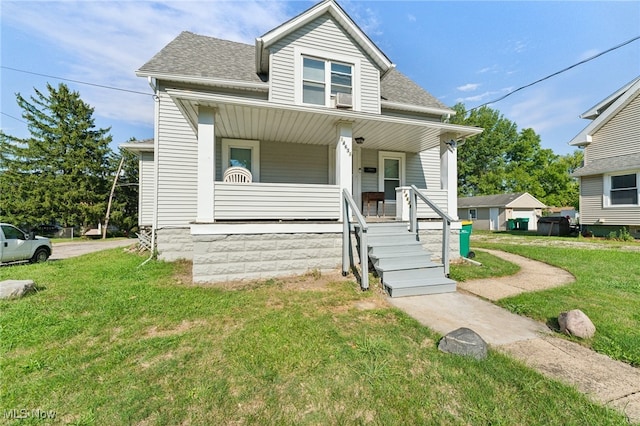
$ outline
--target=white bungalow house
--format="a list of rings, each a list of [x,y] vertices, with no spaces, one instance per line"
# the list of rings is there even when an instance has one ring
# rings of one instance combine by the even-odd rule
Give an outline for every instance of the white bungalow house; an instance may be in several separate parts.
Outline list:
[[[381,199],[378,221],[391,220],[406,234],[411,226],[414,244],[419,233],[421,246],[434,247],[433,259],[440,259],[447,273],[449,254],[457,256],[457,232],[456,141],[480,133],[481,129],[446,123],[454,112],[395,69],[393,64],[334,0],[325,0],[256,39],[255,46],[183,32],[135,72],[148,80],[155,93],[155,135],[153,144],[123,144],[126,148],[141,153],[141,225],[149,224],[160,259],[192,259],[194,282],[211,282],[268,277],[336,268],[348,261],[358,263],[361,244],[369,250],[370,260],[382,276],[381,256],[372,253],[377,225],[369,223],[374,216],[363,217],[359,211],[363,201]],[[243,182],[226,178],[230,167],[244,168]],[[357,234],[357,238],[343,238],[345,232]],[[367,262],[363,262],[361,273],[367,271]],[[393,276],[387,264],[385,276]],[[360,277],[365,285],[369,274]],[[427,196],[432,208],[422,200]]]
[[[638,77],[584,113],[579,117],[592,120],[590,124],[568,143],[584,149],[584,165],[572,174],[580,180],[580,223],[583,229],[597,236],[605,236],[624,227],[636,238],[640,238],[640,77]]]

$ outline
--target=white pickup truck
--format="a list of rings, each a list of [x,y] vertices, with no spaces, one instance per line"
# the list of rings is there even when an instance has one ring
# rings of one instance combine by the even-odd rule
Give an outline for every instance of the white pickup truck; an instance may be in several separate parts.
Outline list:
[[[27,261],[34,263],[47,261],[52,252],[52,247],[51,242],[48,238],[37,236],[31,236],[14,226],[6,223],[0,223],[0,263],[10,262]]]

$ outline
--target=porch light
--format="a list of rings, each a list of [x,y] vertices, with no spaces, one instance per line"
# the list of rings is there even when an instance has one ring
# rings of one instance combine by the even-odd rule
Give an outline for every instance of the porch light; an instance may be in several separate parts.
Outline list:
[[[356,137],[355,140],[356,144],[360,145],[364,143],[365,139],[364,137]]]

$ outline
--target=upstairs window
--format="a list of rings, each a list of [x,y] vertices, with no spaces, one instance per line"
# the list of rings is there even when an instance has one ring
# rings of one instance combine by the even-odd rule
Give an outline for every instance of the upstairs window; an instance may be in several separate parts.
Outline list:
[[[610,176],[610,189],[609,193],[610,203],[611,206],[622,205],[638,205],[638,174],[632,173],[634,174],[616,175]]]
[[[308,104],[329,106],[331,103],[331,97],[339,93],[353,94],[353,65],[321,59],[308,57],[303,57],[302,94],[302,102]]]

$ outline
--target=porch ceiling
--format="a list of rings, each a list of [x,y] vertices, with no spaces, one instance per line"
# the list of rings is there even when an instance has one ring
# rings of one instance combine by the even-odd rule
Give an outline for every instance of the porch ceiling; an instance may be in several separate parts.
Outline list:
[[[395,117],[337,109],[322,109],[273,103],[262,100],[250,100],[198,92],[170,89],[168,93],[197,134],[198,110],[200,106],[215,108],[215,133],[216,137],[324,145],[335,144],[337,137],[337,124],[341,122],[351,122],[353,126],[353,137],[365,137],[363,148],[394,151],[417,152],[439,146],[442,137],[458,140],[480,133],[483,129],[464,126]]]

